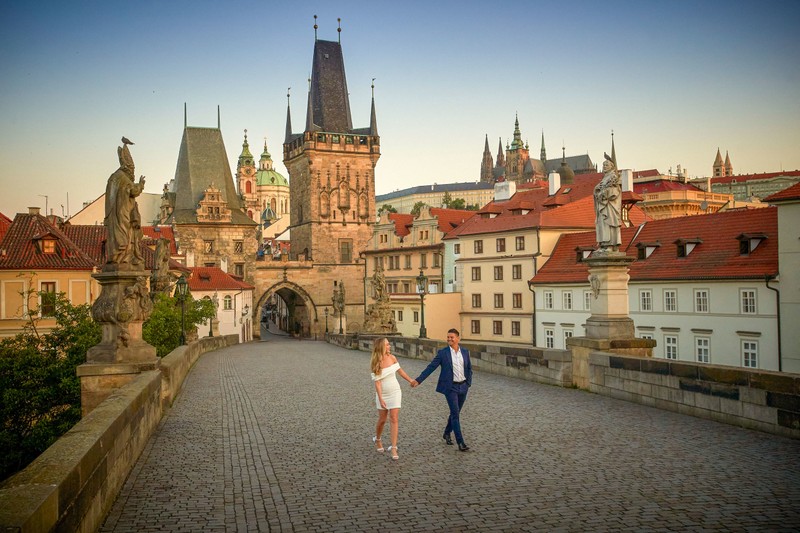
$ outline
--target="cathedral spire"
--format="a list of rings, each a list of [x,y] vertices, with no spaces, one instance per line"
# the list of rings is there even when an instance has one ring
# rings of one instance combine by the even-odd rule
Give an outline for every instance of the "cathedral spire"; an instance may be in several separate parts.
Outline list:
[[[371,86],[372,92],[371,115],[370,124],[370,136],[378,136],[377,124],[375,104],[374,91],[375,86],[374,84],[375,78],[372,78],[372,82]]]
[[[521,133],[519,127],[518,115],[515,113],[515,126],[512,143],[511,144],[511,149],[513,150],[524,147],[521,137]]]
[[[312,91],[311,87],[312,81],[309,77],[308,82],[309,84],[307,109],[306,124],[305,131],[307,132],[315,130],[314,117],[312,99]]]
[[[480,179],[481,182],[486,182],[490,183],[494,181],[493,176],[493,161],[488,142],[488,134],[485,135],[485,145],[481,164]]]
[[[291,86],[287,90],[287,110],[286,127],[285,138],[284,142],[286,143],[290,142],[292,135],[291,117],[290,110],[290,92]]]
[[[505,162],[504,151],[502,143],[502,139],[500,136],[499,140],[498,151],[496,161],[496,166],[499,167],[503,167],[505,166]]]
[[[544,136],[543,129],[542,131],[541,138],[540,159],[541,160],[543,164],[545,164],[547,159],[546,156],[546,152]]]
[[[612,139],[611,159],[614,164],[615,167],[618,171],[618,168],[616,156],[614,138],[614,134],[613,129],[611,133]]]

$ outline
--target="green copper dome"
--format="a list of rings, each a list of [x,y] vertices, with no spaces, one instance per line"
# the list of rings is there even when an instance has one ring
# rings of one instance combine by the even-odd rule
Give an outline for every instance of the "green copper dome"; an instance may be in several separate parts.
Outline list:
[[[288,180],[279,173],[273,169],[273,162],[267,148],[266,138],[264,144],[264,149],[260,157],[259,166],[256,176],[256,183],[260,186],[289,186]]]

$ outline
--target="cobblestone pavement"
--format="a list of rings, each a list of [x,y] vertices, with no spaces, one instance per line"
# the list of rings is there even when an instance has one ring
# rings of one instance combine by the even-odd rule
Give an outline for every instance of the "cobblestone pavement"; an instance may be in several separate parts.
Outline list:
[[[342,349],[322,343],[269,336],[269,341],[235,346],[204,355],[191,372],[182,391],[144,451],[107,518],[102,531],[439,531],[787,531],[800,529],[800,442],[659,410],[587,393],[477,372],[461,419],[471,451],[462,454],[440,438],[447,413],[446,401],[434,391],[436,374],[415,390],[403,385],[403,406],[400,417],[399,462],[373,450],[371,440],[376,419],[366,353]],[[401,365],[413,378],[425,366],[423,361],[400,359]]]

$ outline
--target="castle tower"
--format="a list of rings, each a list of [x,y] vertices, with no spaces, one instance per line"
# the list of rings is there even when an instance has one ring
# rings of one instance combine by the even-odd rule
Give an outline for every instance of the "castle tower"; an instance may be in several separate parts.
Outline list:
[[[727,150],[724,164],[725,176],[733,176],[733,170],[731,162]]]
[[[374,170],[380,155],[380,139],[378,135],[373,94],[370,127],[353,129],[342,50],[340,42],[317,40],[315,44],[310,85],[308,95],[305,131],[298,134],[291,133],[291,116],[288,107],[283,159],[291,180],[290,207],[291,251],[293,256],[304,256],[318,264],[353,264],[371,237],[375,216]]]
[[[485,139],[485,146],[481,163],[480,182],[494,183],[493,171],[494,165],[488,142],[488,133]]]
[[[719,148],[718,148],[715,160],[713,166],[712,173],[713,177],[722,177],[726,176],[726,172]]]
[[[519,183],[529,182],[538,178],[544,178],[546,174],[542,161],[531,158],[528,145],[522,141],[519,125],[518,115],[515,119],[515,125],[512,142],[506,151],[505,160],[505,177],[506,181],[513,181]]]

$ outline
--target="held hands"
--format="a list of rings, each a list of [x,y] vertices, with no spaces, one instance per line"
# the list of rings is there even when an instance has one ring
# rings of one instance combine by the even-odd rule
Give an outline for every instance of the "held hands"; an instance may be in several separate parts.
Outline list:
[[[411,387],[414,388],[415,388],[420,384],[415,380],[413,380],[409,382]]]

